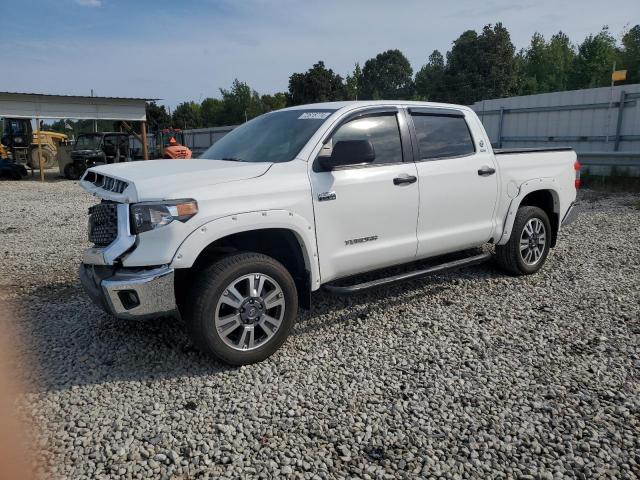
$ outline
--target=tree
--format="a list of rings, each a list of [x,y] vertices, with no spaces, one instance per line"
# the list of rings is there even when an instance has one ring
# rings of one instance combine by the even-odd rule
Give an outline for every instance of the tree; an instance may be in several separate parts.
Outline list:
[[[478,33],[472,30],[464,31],[453,43],[452,51],[447,53],[447,66],[445,72],[445,81],[447,85],[447,90],[445,94],[445,101],[470,104],[477,100],[481,99],[485,95],[481,92],[482,78],[480,64],[480,59],[481,55],[479,48]]]
[[[158,105],[153,101],[146,103],[146,114],[148,129],[149,132],[154,132],[171,126],[171,118],[164,106]]]
[[[479,37],[481,51],[484,52],[482,67],[484,96],[488,96],[488,98],[497,98],[509,96],[515,94],[517,89],[517,73],[515,59],[515,48],[511,41],[508,31],[501,23],[497,23],[492,29],[490,25],[485,26],[482,33]]]
[[[568,37],[562,32],[555,34],[548,43],[541,34],[536,32],[532,38],[529,48],[520,54],[520,73],[519,78],[521,94],[531,94],[567,90],[571,73],[575,59],[575,52]]]
[[[201,112],[200,105],[192,101],[190,102],[184,102],[178,105],[174,110],[172,119],[173,121],[173,127],[177,128],[186,129],[198,128],[202,127]]]
[[[611,71],[617,55],[616,42],[606,26],[597,34],[588,36],[579,47],[570,79],[570,89],[590,88],[609,85],[611,80]]]
[[[422,100],[439,101],[443,100],[445,96],[443,91],[447,88],[444,83],[445,67],[445,60],[443,56],[438,50],[434,50],[430,56],[427,63],[415,74],[415,91],[418,99]]]
[[[346,98],[349,100],[358,100],[360,91],[362,87],[362,71],[358,62],[356,62],[353,73],[351,75],[347,75],[345,83],[346,85]]]
[[[408,59],[397,49],[395,50],[388,50],[366,61],[362,70],[362,99],[410,99],[413,95],[414,86],[413,83],[413,71]]]
[[[224,107],[222,100],[208,97],[204,99],[201,104],[201,112],[202,126],[207,127],[222,126],[222,114]]]
[[[270,94],[262,95],[260,99],[263,106],[264,113],[265,112],[273,111],[287,107],[287,97],[286,93],[280,92],[271,95]]]
[[[623,47],[620,53],[619,69],[627,69],[627,78],[626,83],[640,83],[640,25],[636,25],[623,35],[622,40],[622,45]]]
[[[265,112],[260,97],[256,91],[251,89],[248,84],[235,79],[230,89],[219,89],[222,96],[222,106],[221,121],[225,125],[232,125],[242,123],[259,115]]]
[[[344,100],[347,96],[346,88],[340,75],[334,73],[332,69],[326,68],[322,60],[315,64],[306,73],[295,73],[291,75],[289,80],[288,103],[291,105]]]
[[[548,44],[548,61],[549,65],[555,67],[550,69],[547,80],[547,91],[561,91],[569,89],[570,77],[576,55],[575,50],[568,36],[561,31],[552,36]]]
[[[445,81],[447,85],[446,100],[457,103],[469,104],[484,98],[497,98],[509,96],[516,93],[518,84],[518,74],[515,48],[511,42],[509,32],[498,22],[494,27],[487,25],[483,28],[483,32],[479,35],[474,30],[468,30],[455,40],[452,49],[447,55],[447,66],[445,72]]]

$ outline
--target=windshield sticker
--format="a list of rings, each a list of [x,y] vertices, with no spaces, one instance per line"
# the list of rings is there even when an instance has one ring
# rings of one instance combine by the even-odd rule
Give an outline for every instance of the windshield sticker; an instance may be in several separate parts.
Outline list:
[[[330,116],[332,112],[306,112],[304,113],[297,118],[300,119],[308,119],[319,120],[323,120]]]

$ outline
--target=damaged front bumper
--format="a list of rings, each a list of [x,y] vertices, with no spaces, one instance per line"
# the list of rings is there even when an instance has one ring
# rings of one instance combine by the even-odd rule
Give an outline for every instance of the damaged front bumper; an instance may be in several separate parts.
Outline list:
[[[139,319],[178,315],[174,289],[174,269],[167,266],[162,266],[145,269],[137,268],[116,268],[111,266],[97,265],[83,263],[80,267],[80,280],[86,292],[94,302],[108,313],[122,319]]]

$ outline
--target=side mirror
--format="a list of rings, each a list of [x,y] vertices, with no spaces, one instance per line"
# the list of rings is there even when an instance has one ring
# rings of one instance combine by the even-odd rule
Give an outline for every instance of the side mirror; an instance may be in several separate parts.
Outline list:
[[[325,170],[332,170],[337,167],[351,165],[366,163],[372,163],[375,159],[375,152],[372,143],[368,140],[346,140],[342,141],[338,141],[333,147],[331,156],[327,157],[319,157],[320,163]]]

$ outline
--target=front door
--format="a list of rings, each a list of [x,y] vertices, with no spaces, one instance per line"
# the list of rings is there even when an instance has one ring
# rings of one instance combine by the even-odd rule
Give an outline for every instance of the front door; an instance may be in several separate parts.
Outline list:
[[[417,230],[418,242],[418,257],[422,258],[461,250],[477,246],[489,241],[493,228],[493,220],[498,188],[495,159],[479,127],[473,118],[466,118],[462,111],[445,109],[440,112],[435,109],[408,109],[415,134],[414,139],[419,154],[416,164],[419,178],[420,198],[420,211]]]
[[[372,163],[342,166],[331,171],[318,171],[316,158],[311,177],[320,268],[323,282],[373,269],[410,261],[415,258],[417,244],[416,231],[419,197],[416,167],[411,158],[407,123],[396,108],[381,110],[361,112],[345,119],[331,135],[320,155],[330,155],[332,147],[339,141],[358,140],[369,140],[374,147],[375,159]]]

